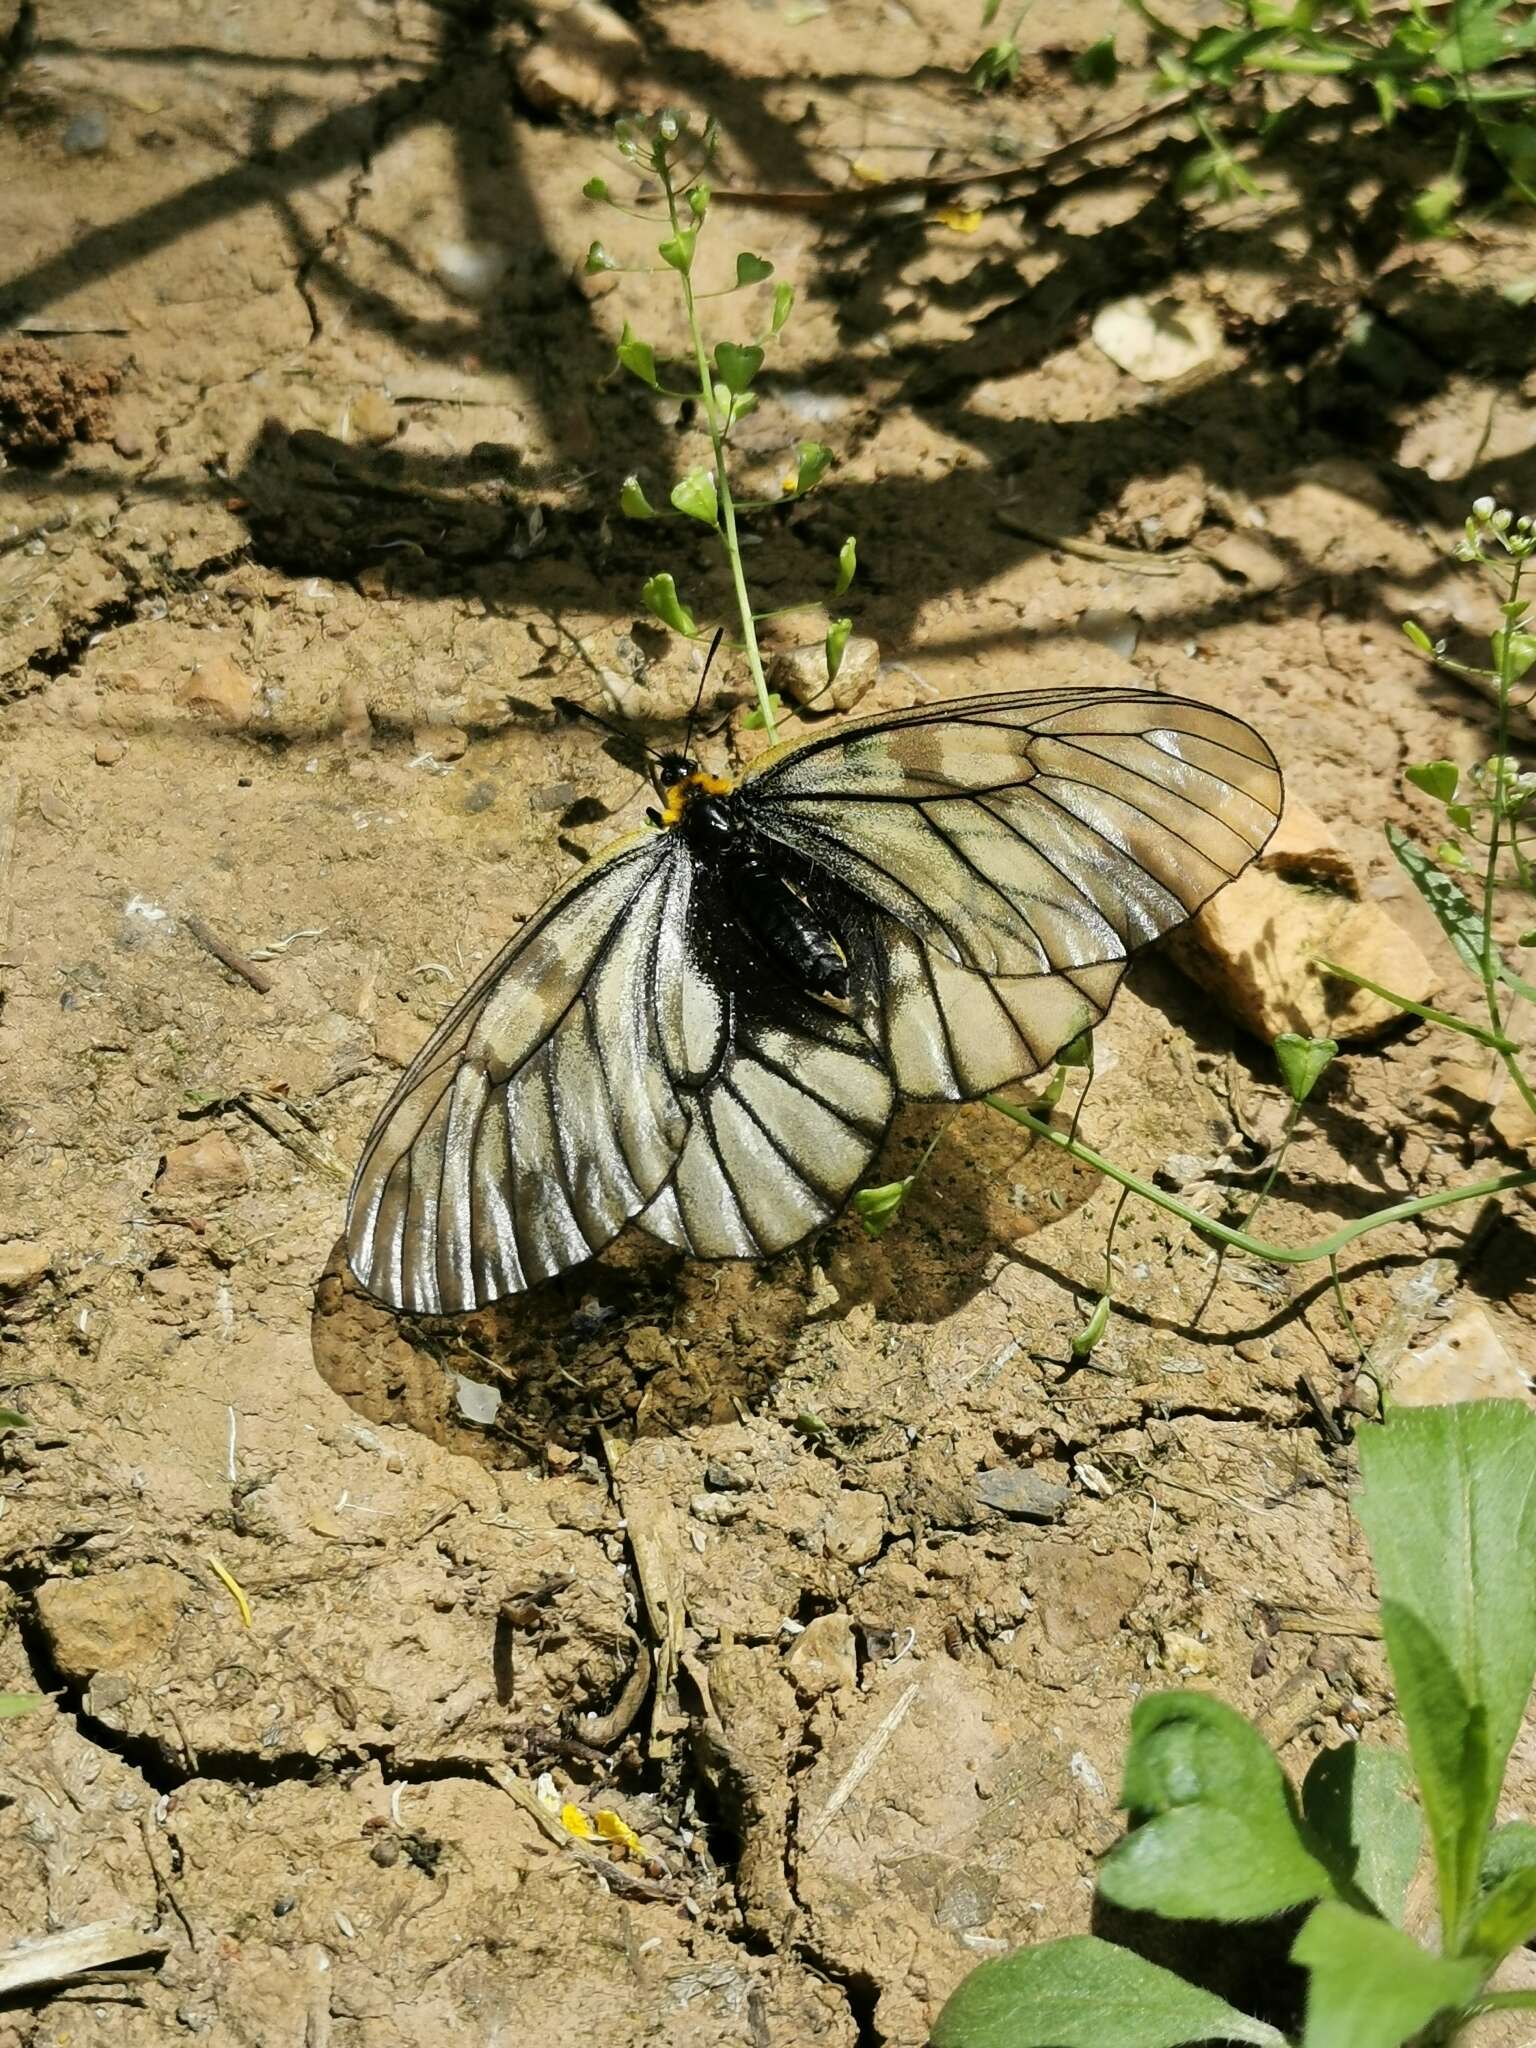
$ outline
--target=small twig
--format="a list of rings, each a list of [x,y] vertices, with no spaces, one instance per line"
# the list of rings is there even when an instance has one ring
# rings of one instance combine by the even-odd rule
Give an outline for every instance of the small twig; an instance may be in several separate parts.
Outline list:
[[[1134,135],[1187,108],[1194,95],[1186,91],[1098,127],[1037,156],[995,169],[977,168],[962,173],[898,178],[867,186],[779,192],[737,188],[713,191],[714,202],[754,206],[762,209],[826,214],[857,211],[908,196],[937,197],[980,184],[1004,188],[1045,179],[1053,172],[1110,141]]]
[[[1111,564],[1133,574],[1156,576],[1176,576],[1192,563],[1205,559],[1199,550],[1187,549],[1162,555],[1093,542],[1074,536],[1059,534],[1033,525],[1005,507],[998,507],[993,515],[1000,526],[1042,546],[1089,562]]]
[[[170,1945],[168,1937],[157,1931],[145,1932],[131,1924],[103,1921],[56,1933],[23,1938],[0,1954],[0,1996],[61,1982],[91,1970],[141,1956],[163,1956]]]
[[[162,1870],[157,1856],[153,1838],[153,1824],[147,1812],[140,1815],[141,1833],[147,1858],[155,1881],[157,1899],[169,1905],[182,1926],[191,1949],[197,1951],[197,1940],[190,1921],[169,1878]]]
[[[921,1682],[915,1681],[908,1686],[895,1705],[857,1752],[851,1764],[830,1795],[807,1838],[806,1851],[814,1850],[827,1828],[874,1766],[921,1691]]]
[[[230,1099],[230,1106],[239,1109],[269,1135],[289,1150],[307,1166],[345,1185],[349,1178],[345,1169],[337,1162],[326,1157],[286,1130],[248,1095],[242,1094]]]
[[[184,920],[186,930],[206,951],[260,994],[270,993],[274,985],[273,978],[261,967],[223,941],[202,918],[190,917]]]
[[[1321,1428],[1336,1447],[1343,1448],[1346,1440],[1333,1415],[1312,1379],[1305,1371],[1299,1374],[1298,1383],[1314,1413]]]
[[[638,1716],[650,1686],[653,1667],[650,1651],[645,1641],[635,1638],[636,1659],[615,1705],[607,1714],[584,1719],[576,1731],[584,1743],[600,1750],[611,1749],[628,1731]]]

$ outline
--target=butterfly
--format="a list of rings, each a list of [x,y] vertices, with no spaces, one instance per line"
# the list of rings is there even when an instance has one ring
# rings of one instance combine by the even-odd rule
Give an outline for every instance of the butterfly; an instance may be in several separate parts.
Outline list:
[[[1261,851],[1279,816],[1283,786],[1272,750],[1247,724],[1215,708],[1153,692],[1076,689],[1002,692],[852,720],[765,752],[733,784],[682,754],[660,756],[647,827],[604,848],[544,904],[474,981],[401,1079],[368,1137],[351,1191],[346,1238],[349,1265],[366,1292],[397,1310],[465,1312],[525,1290],[594,1256],[631,1223],[692,1257],[761,1259],[797,1244],[837,1214],[880,1146],[898,1100],[968,1101],[1037,1071],[1104,1014],[1133,953],[1187,919]]]

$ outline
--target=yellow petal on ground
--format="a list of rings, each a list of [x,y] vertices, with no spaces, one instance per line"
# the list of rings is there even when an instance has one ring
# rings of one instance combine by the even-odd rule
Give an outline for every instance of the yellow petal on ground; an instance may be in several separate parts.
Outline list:
[[[962,208],[956,204],[938,210],[933,217],[938,223],[958,233],[971,234],[978,230],[984,218],[983,210]]]
[[[593,1838],[594,1832],[593,1824],[581,1810],[572,1803],[566,1802],[561,1807],[559,1816],[561,1824],[568,1833],[580,1839],[589,1840]]]
[[[856,182],[867,185],[882,185],[886,180],[883,174],[862,160],[856,159],[849,166],[850,175]]]
[[[787,474],[781,481],[781,491],[786,494],[793,493],[798,485],[798,470]]]
[[[248,1599],[243,1589],[230,1570],[215,1555],[208,1553],[205,1558],[212,1570],[234,1599],[243,1625],[248,1631],[253,1625],[253,1618]]]
[[[608,1841],[616,1843],[632,1854],[639,1855],[643,1853],[643,1846],[638,1835],[621,1816],[612,1810],[600,1809],[594,1818],[598,1834]]]

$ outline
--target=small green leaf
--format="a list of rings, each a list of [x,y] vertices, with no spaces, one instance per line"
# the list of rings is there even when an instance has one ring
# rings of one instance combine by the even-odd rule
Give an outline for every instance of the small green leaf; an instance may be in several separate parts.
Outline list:
[[[1403,621],[1402,631],[1416,649],[1424,655],[1433,659],[1435,651],[1434,646],[1427,633],[1415,621]]]
[[[689,207],[695,221],[702,222],[708,210],[712,197],[712,191],[708,184],[702,181],[691,189],[688,195]]]
[[[1133,1709],[1121,1802],[1141,1823],[1111,1851],[1101,1868],[1099,1891],[1116,1905],[1178,1919],[1205,1919],[1227,1923],[1262,1918],[1334,1893],[1334,1880],[1300,1827],[1290,1786],[1266,1743],[1241,1715],[1212,1697],[1185,1690],[1144,1696]]]
[[[629,323],[625,322],[616,351],[618,362],[640,380],[654,389],[659,389],[653,346],[637,338]]]
[[[1483,919],[1460,888],[1400,829],[1389,823],[1384,829],[1391,850],[1427,904],[1464,964],[1475,974],[1482,975],[1481,957],[1485,932]]]
[[[608,185],[602,177],[594,175],[581,187],[584,197],[596,202],[605,202],[609,200],[610,194]]]
[[[693,615],[679,600],[673,576],[667,572],[661,572],[652,576],[642,588],[642,600],[646,608],[663,623],[686,637],[697,637],[698,628]]]
[[[1536,1867],[1536,1822],[1514,1821],[1497,1826],[1490,1834],[1481,1861],[1478,1884],[1485,1894],[1516,1872]]]
[[[1497,1963],[1536,1933],[1536,1868],[1528,1867],[1511,1872],[1483,1896],[1468,1920],[1463,1945],[1467,1950]]]
[[[765,729],[766,723],[761,707],[755,704],[744,716],[742,722],[744,728],[750,730]],[[781,715],[784,709],[783,701],[779,694],[770,692],[768,700],[775,720]]]
[[[773,274],[774,266],[772,262],[747,252],[740,252],[736,259],[736,287],[742,288],[764,281]]]
[[[1094,1064],[1093,1029],[1090,1025],[1057,1051],[1055,1058],[1057,1064],[1066,1068],[1092,1068]]]
[[[1070,1339],[1070,1351],[1074,1358],[1085,1358],[1089,1356],[1101,1340],[1108,1326],[1113,1307],[1113,1297],[1106,1292],[1098,1300],[1087,1321]]]
[[[0,1407],[0,1430],[28,1428],[34,1427],[31,1419],[18,1411]]]
[[[830,466],[833,459],[831,450],[822,444],[815,442],[804,442],[798,446],[798,468],[793,490],[793,495],[802,495],[814,487]]]
[[[825,653],[828,672],[828,684],[834,681],[840,669],[852,627],[852,620],[847,617],[840,617],[831,623],[825,639]]]
[[[1011,38],[1004,38],[982,51],[972,64],[967,75],[968,82],[976,93],[983,93],[1013,81],[1018,74],[1021,54],[1017,45]]]
[[[1303,1817],[1340,1878],[1351,1883],[1384,1917],[1401,1926],[1407,1894],[1421,1857],[1424,1835],[1422,1819],[1413,1797],[1413,1776],[1407,1760],[1400,1752],[1376,1744],[1347,1743],[1320,1753],[1308,1769],[1301,1790]]]
[[[1470,806],[1462,803],[1447,803],[1446,814],[1451,824],[1461,831],[1471,833],[1473,822],[1473,814]]]
[[[853,1205],[868,1236],[874,1239],[880,1238],[897,1218],[912,1184],[912,1176],[901,1180],[856,1192]]]
[[[620,267],[600,240],[594,239],[591,243],[584,262],[584,270],[587,276],[616,270]]]
[[[1460,771],[1456,764],[1448,760],[1441,759],[1426,763],[1409,765],[1405,770],[1405,778],[1410,784],[1442,803],[1448,803],[1456,796]]]
[[[1450,1961],[1432,1955],[1395,1927],[1335,1901],[1324,1901],[1309,1915],[1292,1949],[1292,1959],[1310,1972],[1303,2048],[1401,2048],[1439,2014],[1470,1999],[1478,1990],[1485,1969],[1477,1959]]]
[[[942,2010],[930,2036],[930,2048],[1187,2048],[1213,2042],[1247,2044],[1247,2048],[1287,2048],[1282,2034],[1167,1970],[1098,1937],[1081,1936],[1021,1949],[982,1964],[961,1982]]]
[[[1444,1406],[1392,1411],[1386,1424],[1359,1434],[1362,1487],[1354,1507],[1370,1544],[1381,1590],[1382,1627],[1439,1875],[1444,1939],[1454,1949],[1477,1894],[1485,1847],[1510,1749],[1518,1733],[1536,1672],[1536,1577],[1528,1567],[1536,1548],[1536,1413],[1511,1400],[1482,1400]]]
[[[16,1718],[31,1712],[44,1704],[44,1696],[39,1694],[0,1692],[0,1720]]]
[[[1073,75],[1079,84],[1106,86],[1113,85],[1118,77],[1119,68],[1114,35],[1108,35],[1097,40],[1080,53],[1071,66]]]
[[[857,566],[857,553],[855,537],[849,535],[839,551],[837,575],[832,595],[834,599],[844,595],[853,582]]]
[[[645,520],[654,518],[656,514],[646,497],[638,476],[632,474],[625,479],[620,492],[620,508],[624,515],[632,519]]]
[[[718,523],[718,501],[714,478],[708,471],[699,468],[692,471],[675,485],[670,494],[670,502],[676,510],[714,528]]]
[[[1426,238],[1448,236],[1456,231],[1455,214],[1462,197],[1462,187],[1459,179],[1448,178],[1437,181],[1416,195],[1406,208],[1406,222],[1410,233]]]
[[[794,289],[789,283],[781,283],[775,288],[770,332],[775,335],[780,332],[789,318],[794,302]]]
[[[1506,628],[1492,635],[1492,648],[1495,662],[1501,679],[1512,683],[1521,679],[1536,665],[1536,633]]]
[[[729,393],[735,398],[748,390],[764,359],[763,348],[753,345],[744,346],[722,341],[714,350],[714,360],[721,379]]]
[[[682,275],[687,275],[691,270],[693,261],[697,229],[681,231],[658,245],[658,252],[664,262]]]
[[[1294,1103],[1303,1104],[1339,1050],[1338,1043],[1331,1039],[1317,1039],[1285,1032],[1273,1040],[1273,1050],[1283,1078]]]

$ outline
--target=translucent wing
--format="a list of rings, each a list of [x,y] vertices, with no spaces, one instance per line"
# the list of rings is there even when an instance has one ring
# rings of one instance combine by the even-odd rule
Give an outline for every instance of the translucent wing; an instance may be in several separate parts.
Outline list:
[[[966,1099],[1039,1069],[1072,1037],[1103,1014],[1133,952],[1186,920],[1264,847],[1280,812],[1281,780],[1270,748],[1243,722],[1207,706],[1150,692],[1069,691],[1004,693],[858,721],[763,758],[740,791],[758,827],[807,864],[806,896],[837,926],[850,960],[855,1013],[885,1053],[899,1092],[919,1098]]]
[[[761,1257],[795,1243],[837,1211],[882,1138],[893,1095],[876,1048],[849,1020],[780,982],[740,938],[732,915],[677,834],[623,841],[583,869],[484,971],[413,1063],[376,1123],[354,1181],[347,1230],[348,1261],[366,1290],[392,1306],[425,1314],[464,1311],[521,1291],[594,1255],[634,1218],[655,1235],[702,1257]]]

